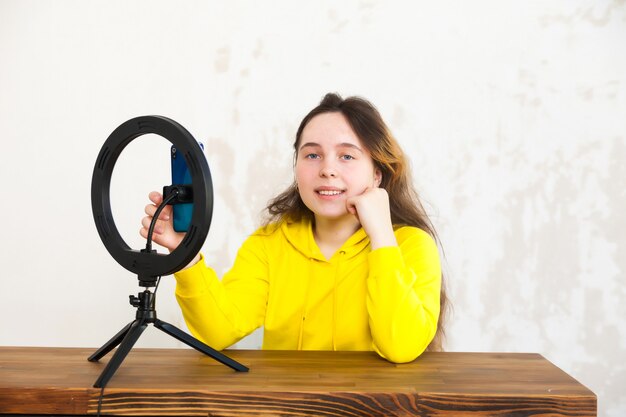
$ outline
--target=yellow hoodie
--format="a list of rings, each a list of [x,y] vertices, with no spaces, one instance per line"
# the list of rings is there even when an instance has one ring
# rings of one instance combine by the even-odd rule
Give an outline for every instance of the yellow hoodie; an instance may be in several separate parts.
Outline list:
[[[415,227],[399,227],[394,231],[399,246],[380,248],[371,252],[369,238],[361,227],[330,259],[326,259],[316,244],[310,221],[288,222],[259,229],[245,241],[238,253],[233,267],[220,281],[213,269],[206,267],[202,259],[195,265],[176,274],[176,296],[189,330],[194,336],[218,350],[228,347],[259,327],[264,326],[263,348],[281,350],[374,350],[389,361],[400,363],[412,361],[424,351],[434,336],[438,322],[441,273],[437,245],[427,233]]]

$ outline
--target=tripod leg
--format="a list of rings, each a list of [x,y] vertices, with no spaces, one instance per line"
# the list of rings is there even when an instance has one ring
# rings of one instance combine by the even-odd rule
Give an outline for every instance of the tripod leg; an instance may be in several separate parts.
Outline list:
[[[87,359],[92,362],[97,361],[103,357],[107,354],[113,349],[120,344],[123,339],[131,327],[131,326],[134,323],[132,322],[128,324],[107,342]]]
[[[95,388],[100,388],[106,385],[121,364],[140,336],[148,325],[142,320],[135,320],[131,325],[126,335],[123,339],[118,348],[94,385]]]
[[[228,357],[220,352],[212,348],[191,336],[174,326],[166,322],[156,319],[154,324],[156,328],[160,329],[167,334],[195,349],[211,357],[221,363],[237,371],[243,372],[247,372],[249,369],[245,366]]]

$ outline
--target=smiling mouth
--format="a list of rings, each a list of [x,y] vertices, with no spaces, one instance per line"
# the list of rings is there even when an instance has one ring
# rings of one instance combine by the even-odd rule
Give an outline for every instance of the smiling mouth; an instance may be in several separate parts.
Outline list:
[[[324,196],[333,196],[338,195],[343,193],[345,191],[339,190],[318,190],[317,193]]]

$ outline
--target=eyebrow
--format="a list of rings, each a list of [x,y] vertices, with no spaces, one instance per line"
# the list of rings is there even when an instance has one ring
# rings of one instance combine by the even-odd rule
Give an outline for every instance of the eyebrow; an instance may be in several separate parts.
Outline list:
[[[362,153],[363,153],[362,149],[358,146],[354,144],[350,143],[344,142],[337,145],[335,146],[338,147],[342,147],[355,149]],[[308,142],[300,146],[299,151],[306,147],[321,147],[321,145],[317,143],[313,142]]]

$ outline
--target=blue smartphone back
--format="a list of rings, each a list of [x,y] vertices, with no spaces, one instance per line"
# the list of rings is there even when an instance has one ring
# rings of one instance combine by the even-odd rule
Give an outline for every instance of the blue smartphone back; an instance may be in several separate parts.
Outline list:
[[[186,184],[191,185],[192,181],[188,168],[183,155],[178,152],[176,148],[172,145],[171,150],[171,167],[172,185],[181,184]],[[173,226],[175,231],[180,232],[184,232],[188,231],[190,225],[193,212],[193,203],[185,203],[183,204],[177,204],[173,205]],[[204,150],[204,147],[202,143],[198,142],[200,147]]]

